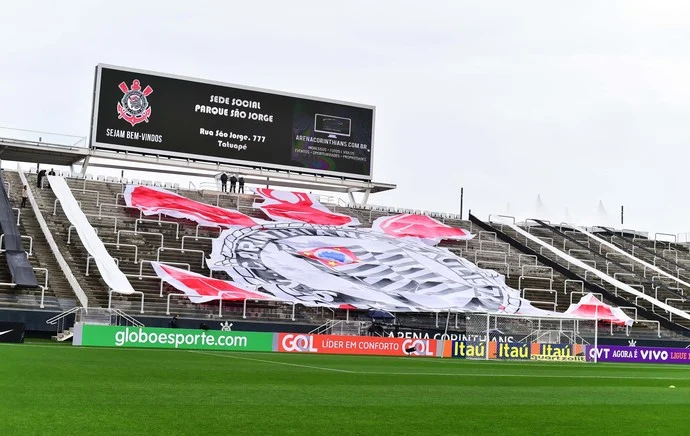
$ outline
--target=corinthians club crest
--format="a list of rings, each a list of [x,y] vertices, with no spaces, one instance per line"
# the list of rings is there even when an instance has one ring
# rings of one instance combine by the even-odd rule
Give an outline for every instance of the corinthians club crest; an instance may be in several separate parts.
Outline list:
[[[147,122],[151,114],[151,108],[148,102],[147,98],[154,90],[148,85],[142,92],[140,81],[135,79],[132,83],[131,90],[125,82],[121,82],[118,87],[125,94],[117,105],[118,115],[118,119],[123,119],[128,122],[133,126],[142,122]]]
[[[215,241],[209,266],[213,269],[226,271],[234,281],[242,285],[258,287],[280,299],[299,302],[307,306],[324,306],[337,307],[344,304],[354,305],[361,308],[374,307],[403,311],[456,309],[468,311],[520,313],[534,309],[527,301],[519,297],[518,291],[509,288],[498,273],[481,269],[445,250],[361,230],[296,223],[273,223],[254,227],[226,231]]]

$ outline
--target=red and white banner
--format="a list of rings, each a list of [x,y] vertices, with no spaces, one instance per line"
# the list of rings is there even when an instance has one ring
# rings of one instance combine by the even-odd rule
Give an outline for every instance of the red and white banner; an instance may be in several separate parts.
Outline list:
[[[374,337],[327,335],[318,335],[287,333],[279,333],[278,338],[278,352],[289,352],[323,354],[375,355],[380,356],[406,356],[429,357],[441,357],[443,353],[442,341],[431,339],[403,338]]]
[[[318,201],[315,197],[307,193],[297,192],[282,191],[265,188],[259,188],[254,192],[264,200],[260,203],[254,203],[254,207],[263,211],[267,216],[276,221],[301,222],[311,224],[334,226],[356,226],[361,223],[355,218],[342,214],[332,212]]]
[[[241,288],[235,285],[231,282],[204,276],[196,273],[157,262],[150,262],[159,277],[177,289],[185,293],[193,303],[202,303],[210,301],[219,300],[240,301],[249,299],[256,300],[268,300],[275,299],[262,293]]]
[[[571,304],[564,314],[586,318],[596,318],[600,320],[608,321],[614,324],[632,326],[634,321],[618,307],[613,307],[597,299],[591,292],[582,297],[579,303]]]
[[[137,185],[127,185],[124,194],[127,206],[139,208],[146,216],[161,214],[177,218],[186,219],[208,226],[235,227],[249,227],[258,224],[254,219],[237,211],[230,210],[198,202],[160,188]]]
[[[372,224],[372,230],[392,237],[416,239],[430,245],[436,245],[442,240],[446,239],[461,240],[468,240],[475,237],[466,230],[449,226],[426,215],[401,214],[400,215],[381,217],[375,220]]]

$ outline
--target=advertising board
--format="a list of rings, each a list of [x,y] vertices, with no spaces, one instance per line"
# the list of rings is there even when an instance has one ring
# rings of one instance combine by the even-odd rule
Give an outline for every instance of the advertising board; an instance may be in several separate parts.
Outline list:
[[[259,332],[233,332],[213,330],[202,330],[138,327],[111,326],[105,325],[83,324],[79,323],[75,326],[74,345],[122,348],[156,348],[233,351],[272,351],[274,334]]]
[[[375,107],[245,87],[106,65],[97,65],[96,72],[91,141],[91,148],[129,151],[139,153],[265,168],[331,175],[367,180],[371,179]]]
[[[316,335],[304,334],[280,333],[278,337],[278,352],[290,352],[324,354],[376,355],[381,356],[414,356],[437,357],[442,356],[443,346],[437,340],[427,339],[409,339],[357,336]]]
[[[584,346],[576,344],[551,344],[500,342],[492,341],[488,342],[460,341],[445,341],[444,357],[467,359],[499,359],[522,360],[567,361],[584,361]]]
[[[587,360],[592,361],[596,359],[597,362],[641,363],[680,364],[690,364],[690,349],[682,348],[639,347],[603,345],[600,345],[596,347],[592,346],[587,346],[586,352]]]

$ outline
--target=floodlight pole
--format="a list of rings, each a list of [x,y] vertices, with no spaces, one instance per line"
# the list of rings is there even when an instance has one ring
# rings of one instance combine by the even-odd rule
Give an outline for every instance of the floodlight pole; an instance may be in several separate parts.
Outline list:
[[[598,354],[598,305],[599,304],[595,305],[595,321],[594,342],[594,351],[595,349],[594,358],[594,363],[597,363],[598,359],[597,360]]]
[[[486,324],[486,334],[485,355],[485,360],[489,360],[489,344],[490,340],[489,336],[490,326],[490,315],[487,311],[486,315],[487,319]]]

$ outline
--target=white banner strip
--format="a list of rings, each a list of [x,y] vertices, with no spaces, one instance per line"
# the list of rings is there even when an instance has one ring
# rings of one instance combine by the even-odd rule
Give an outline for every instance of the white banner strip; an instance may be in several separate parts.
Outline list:
[[[662,309],[686,319],[690,320],[690,315],[684,311],[661,302],[658,300],[635,289],[628,285],[594,268],[554,247],[513,224],[504,224],[520,234],[546,248],[558,256],[572,264],[584,269],[596,275],[605,281],[621,290],[643,299]]]
[[[605,240],[600,238],[593,234],[587,231],[583,228],[574,226],[569,224],[569,225],[590,238],[607,247],[612,249],[618,253],[624,255],[651,270],[658,273],[663,276],[673,280],[682,285],[690,289],[690,284],[662,270],[656,266],[648,263],[641,259],[632,255],[624,250]]]
[[[47,176],[49,184],[59,201],[67,217],[76,230],[82,243],[88,252],[94,259],[97,265],[99,271],[106,284],[115,292],[125,294],[132,294],[135,292],[132,286],[126,277],[119,269],[117,265],[106,249],[104,245],[78,204],[65,180],[61,177],[53,176]]]

